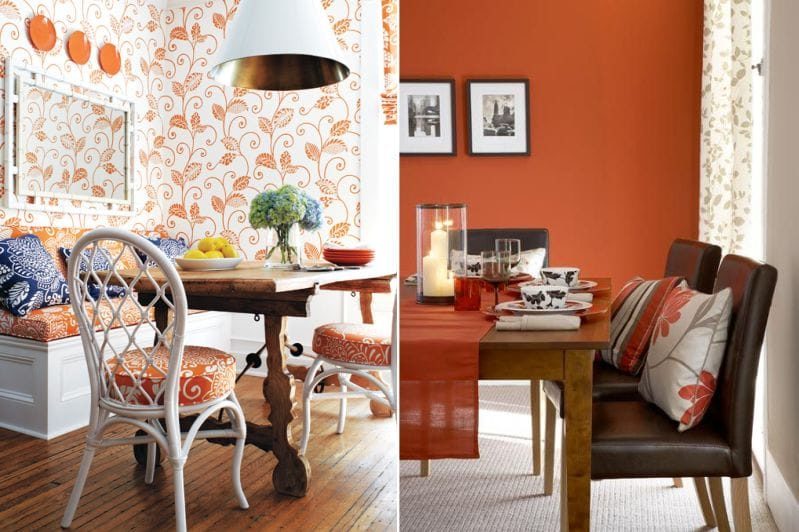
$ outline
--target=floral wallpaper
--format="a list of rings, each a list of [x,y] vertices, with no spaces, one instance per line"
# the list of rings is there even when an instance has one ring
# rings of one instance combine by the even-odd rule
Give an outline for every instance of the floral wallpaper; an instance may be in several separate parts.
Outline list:
[[[229,88],[213,81],[207,73],[236,13],[239,0],[208,0],[191,7],[166,10],[164,0],[77,0],[71,3],[60,0],[0,0],[0,57],[14,53],[20,60],[60,76],[89,83],[118,94],[137,100],[136,165],[137,203],[144,208],[134,219],[0,210],[0,223],[7,225],[48,225],[86,227],[104,223],[142,230],[157,230],[193,241],[210,234],[222,234],[239,246],[247,258],[258,258],[264,253],[266,233],[250,229],[247,219],[249,201],[258,192],[291,183],[306,190],[323,203],[325,223],[319,232],[303,235],[305,255],[316,258],[324,242],[354,242],[360,236],[360,126],[361,120],[360,73],[360,0],[320,0],[353,73],[342,84],[315,90],[287,92],[260,92]],[[55,48],[47,53],[34,51],[27,38],[27,23],[34,14],[45,14],[54,21],[59,38]],[[80,66],[68,60],[64,47],[66,37],[77,28],[86,32],[94,48],[89,64]],[[107,41],[117,45],[123,57],[123,71],[111,78],[98,68],[96,49]]]
[[[164,223],[169,233],[193,241],[207,234],[221,234],[240,247],[248,257],[262,257],[266,244],[266,232],[253,230],[247,221],[249,201],[256,193],[290,183],[306,190],[323,203],[325,223],[320,231],[303,237],[306,256],[316,258],[326,240],[344,242],[358,239],[360,231],[360,4],[358,0],[321,0],[340,45],[354,73],[344,82],[323,89],[291,92],[260,92],[233,89],[215,82],[208,77],[213,57],[219,48],[236,13],[237,0],[218,0],[201,5],[168,12],[164,20],[164,58],[155,61],[164,78],[164,89],[157,101],[157,113],[164,118],[164,138],[157,141],[169,174],[154,190],[163,203]]]
[[[136,142],[150,158],[152,152],[153,140],[163,133],[160,117],[145,112],[149,96],[158,89],[160,81],[155,73],[143,71],[142,66],[152,50],[163,48],[163,34],[159,30],[160,11],[156,6],[164,3],[151,0],[132,0],[125,2],[114,0],[83,0],[71,2],[60,0],[0,0],[0,58],[3,62],[0,74],[4,75],[5,59],[12,54],[17,61],[43,70],[52,75],[92,85],[107,92],[126,96],[137,102],[136,131]],[[127,218],[0,209],[0,223],[7,226],[23,225],[30,226],[91,227],[99,224],[122,225],[142,230],[155,228],[162,217],[161,208],[153,195],[138,215],[131,219]],[[45,52],[35,51],[29,42],[27,27],[31,18],[38,14],[47,15],[54,23],[58,37],[53,51]],[[81,66],[69,60],[64,49],[67,37],[75,30],[83,30],[92,43],[93,51],[89,63]],[[100,71],[96,51],[107,42],[115,43],[123,57],[123,69],[118,75],[111,77]],[[150,164],[137,166],[135,180],[139,197],[161,180],[164,171],[154,154]],[[0,109],[0,131],[5,129],[4,109]],[[0,183],[4,189],[4,167],[0,167]],[[5,99],[5,91],[0,86],[0,99]],[[50,173],[45,163],[41,171]],[[0,149],[4,148],[4,139],[0,139]],[[74,180],[74,172],[69,179]]]

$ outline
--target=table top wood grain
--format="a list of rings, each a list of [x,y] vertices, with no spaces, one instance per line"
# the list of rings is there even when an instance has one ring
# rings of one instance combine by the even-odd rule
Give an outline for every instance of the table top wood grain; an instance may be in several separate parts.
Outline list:
[[[355,285],[367,280],[390,280],[394,275],[395,270],[392,266],[372,265],[357,269],[350,269],[328,272],[285,271],[266,268],[261,261],[244,261],[236,269],[217,271],[190,271],[177,269],[187,294],[210,296],[225,296],[233,298],[241,298],[276,293],[310,290],[328,285],[335,289],[336,285],[342,286]],[[139,274],[139,270],[123,270],[118,273],[126,282],[130,282]],[[159,269],[152,269],[148,272],[159,285],[164,281],[164,274]],[[145,279],[141,279],[136,286],[137,291],[146,292],[149,284]]]

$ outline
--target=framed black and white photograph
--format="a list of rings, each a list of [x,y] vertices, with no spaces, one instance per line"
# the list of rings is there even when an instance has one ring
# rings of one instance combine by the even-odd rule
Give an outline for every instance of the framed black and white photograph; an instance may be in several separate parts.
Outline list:
[[[496,79],[467,80],[467,86],[469,151],[470,155],[531,155],[530,129],[530,120],[529,79]]]
[[[455,118],[454,110],[455,92],[454,80],[448,79],[417,79],[413,80],[400,80],[400,155],[454,155],[456,151]]]

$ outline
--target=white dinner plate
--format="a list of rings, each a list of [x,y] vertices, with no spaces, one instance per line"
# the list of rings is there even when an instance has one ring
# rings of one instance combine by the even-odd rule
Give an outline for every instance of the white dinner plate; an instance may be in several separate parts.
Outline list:
[[[579,280],[575,287],[569,287],[570,289],[575,291],[582,290],[589,290],[599,285],[596,281],[584,280]],[[525,282],[518,285],[520,287],[526,285],[539,285],[546,284],[541,279],[536,279],[536,280]]]
[[[231,258],[201,259],[188,259],[181,257],[174,259],[181,268],[181,269],[189,271],[204,271],[227,270],[235,269],[242,261],[243,257]]]
[[[497,311],[509,311],[516,315],[539,314],[572,314],[584,310],[590,309],[593,305],[587,302],[567,300],[565,307],[556,309],[528,309],[521,300],[500,303],[496,308]]]

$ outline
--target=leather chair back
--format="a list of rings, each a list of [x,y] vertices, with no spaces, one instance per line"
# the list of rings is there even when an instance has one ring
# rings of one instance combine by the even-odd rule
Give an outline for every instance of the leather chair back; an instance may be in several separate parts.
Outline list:
[[[547,229],[502,228],[498,229],[490,228],[492,229],[468,229],[467,238],[467,252],[470,254],[478,254],[482,251],[495,250],[495,240],[499,238],[513,238],[521,240],[521,250],[524,251],[539,248],[546,248],[546,256],[544,262],[544,266],[548,266],[549,262],[549,234]]]
[[[690,287],[703,293],[712,293],[721,257],[721,247],[703,242],[684,239],[677,239],[672,244],[668,254],[665,273],[666,277],[676,276],[684,278]]]
[[[749,476],[752,470],[752,455],[751,448],[756,379],[760,354],[777,277],[777,270],[769,265],[737,255],[726,255],[720,267],[714,289],[715,293],[730,286],[733,293],[733,308],[725,356],[717,382],[717,390],[709,413],[724,431],[732,450],[733,468],[730,477]]]

